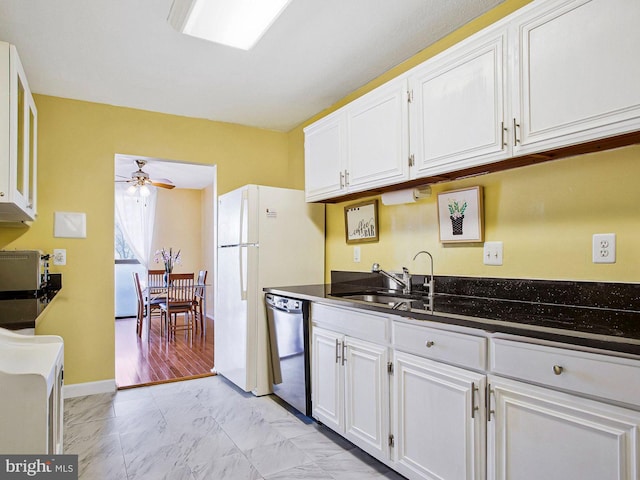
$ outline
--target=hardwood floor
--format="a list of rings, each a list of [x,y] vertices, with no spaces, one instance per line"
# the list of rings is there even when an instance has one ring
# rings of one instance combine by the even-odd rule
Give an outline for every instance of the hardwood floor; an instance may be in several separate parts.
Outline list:
[[[141,338],[136,335],[136,322],[135,317],[115,320],[116,334],[116,383],[118,388],[126,388],[134,386],[146,385],[202,376],[212,375],[211,370],[213,366],[213,321],[209,319],[207,325],[207,333],[206,340],[201,337],[199,333],[194,335],[193,344],[180,331],[176,334],[174,339],[168,342],[160,334],[160,324],[157,318],[153,318],[150,339],[148,343],[145,337]]]

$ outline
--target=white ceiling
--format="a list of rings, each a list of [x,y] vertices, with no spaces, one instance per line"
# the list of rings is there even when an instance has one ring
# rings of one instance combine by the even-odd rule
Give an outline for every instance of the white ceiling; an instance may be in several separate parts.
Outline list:
[[[167,18],[173,0],[0,0],[0,39],[17,45],[32,91],[37,93],[285,131],[291,129],[455,29],[504,0],[293,0],[257,45],[249,52],[223,46],[180,34],[169,26]]]

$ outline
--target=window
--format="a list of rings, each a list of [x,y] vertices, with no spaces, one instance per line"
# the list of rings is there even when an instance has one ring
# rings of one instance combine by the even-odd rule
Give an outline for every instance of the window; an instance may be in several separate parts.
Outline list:
[[[115,224],[115,240],[114,244],[115,248],[115,257],[116,263],[139,263],[125,239],[123,234],[117,222]]]

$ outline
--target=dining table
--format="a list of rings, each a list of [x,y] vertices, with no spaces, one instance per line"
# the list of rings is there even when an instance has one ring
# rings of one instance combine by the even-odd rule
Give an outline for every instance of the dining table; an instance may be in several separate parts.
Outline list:
[[[145,311],[147,342],[150,340],[151,316],[151,309],[149,303],[151,299],[160,298],[165,298],[167,295],[168,288],[167,284],[163,282],[159,283],[149,283],[145,280],[141,280],[141,285],[143,296],[145,300]],[[196,290],[201,289],[203,306],[204,317],[202,323],[202,335],[206,340],[206,331],[207,293],[207,287],[211,287],[211,284],[205,283],[197,283],[197,282],[192,285],[194,286],[184,287]],[[177,289],[181,287],[173,287]]]

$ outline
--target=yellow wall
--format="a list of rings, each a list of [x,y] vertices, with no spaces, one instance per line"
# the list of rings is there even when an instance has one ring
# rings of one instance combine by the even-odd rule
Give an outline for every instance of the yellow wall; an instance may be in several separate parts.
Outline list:
[[[294,182],[288,164],[288,139],[287,134],[242,126],[37,95],[35,99],[39,113],[38,136],[38,218],[31,228],[12,229],[0,226],[0,249],[22,248],[41,249],[50,253],[54,248],[67,248],[67,265],[51,269],[63,274],[63,289],[36,331],[41,334],[59,334],[65,339],[65,382],[69,384],[114,379],[114,157],[115,153],[147,156],[196,163],[217,165],[218,189],[222,193],[247,183],[257,183],[287,188]],[[53,211],[85,212],[87,216],[87,239],[53,238]]]
[[[68,265],[51,269],[63,274],[64,289],[47,313],[37,332],[62,335],[65,339],[66,383],[73,384],[114,378],[113,191],[114,154],[119,153],[217,165],[219,194],[248,183],[303,189],[303,125],[286,134],[235,125],[36,95],[39,116],[39,218],[31,228],[0,228],[0,248],[67,249]],[[640,234],[640,217],[633,208],[640,203],[640,193],[634,180],[640,177],[639,146],[595,154],[433,186],[434,197],[409,206],[380,207],[380,243],[362,245],[362,263],[352,263],[352,249],[344,240],[344,204],[327,206],[326,273],[333,269],[368,270],[373,261],[379,261],[383,268],[395,269],[405,265],[415,272],[427,271],[424,255],[414,262],[410,260],[418,250],[427,249],[434,253],[436,274],[481,276],[634,281],[640,280],[640,265],[634,255]],[[505,241],[503,267],[482,266],[481,245],[443,246],[438,242],[435,195],[440,191],[479,184],[485,186],[485,239]],[[336,105],[310,119],[305,125],[385,82],[525,4],[528,0],[506,0],[503,4],[341,100]],[[58,239],[53,237],[53,211],[87,212],[87,239]],[[589,258],[592,233],[618,233],[618,262],[614,265],[592,265]],[[214,192],[205,192],[204,198],[212,198]]]
[[[174,253],[181,251],[180,263],[175,266],[173,273],[189,273],[193,272],[197,275],[198,270],[205,269],[204,262],[202,236],[202,191],[194,189],[175,189],[169,190],[158,189],[155,220],[153,238],[149,268],[163,269],[163,262],[155,263],[155,252],[163,248],[167,249],[172,248]]]
[[[412,262],[413,254],[427,248],[435,257],[435,274],[446,275],[590,280],[640,282],[640,263],[634,257],[640,234],[640,215],[635,214],[632,206],[640,203],[640,194],[635,181],[640,173],[640,146],[593,154],[454,182],[433,185],[433,197],[409,205],[379,207],[380,242],[361,245],[361,263],[353,263],[353,248],[345,243],[344,207],[352,202],[327,206],[326,277],[329,281],[331,270],[351,270],[368,271],[373,262],[379,262],[383,268],[398,270],[404,265],[416,273],[427,273],[428,265],[425,255]],[[504,266],[486,266],[482,264],[482,244],[442,245],[438,239],[436,196],[438,192],[476,185],[484,185],[485,241],[504,241]],[[316,115],[289,134],[291,158],[302,162],[304,157],[302,128],[433,56],[527,4],[529,0],[506,0],[503,4],[478,18],[342,99],[330,108]],[[591,241],[593,233],[617,232],[618,248],[618,262],[612,265],[591,263]]]
[[[428,273],[428,262],[423,254],[412,262],[413,255],[421,250],[427,250],[433,254],[436,275],[635,282],[640,281],[640,262],[638,258],[638,240],[640,236],[640,217],[633,206],[640,204],[640,191],[636,185],[640,175],[640,145],[560,160],[553,162],[432,186],[432,196],[412,204],[392,206],[379,205],[380,239],[379,243],[361,244],[361,263],[353,263],[353,247],[345,244],[344,206],[352,202],[327,206],[326,272],[333,270],[368,271],[373,262],[379,262],[384,269],[399,270],[405,265],[414,273]],[[483,265],[482,244],[441,244],[438,239],[437,192],[478,185],[484,187],[485,241],[504,241],[504,263],[501,267]],[[617,233],[617,262],[613,264],[592,264],[591,245],[593,233]]]

